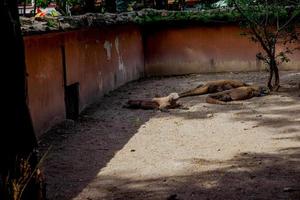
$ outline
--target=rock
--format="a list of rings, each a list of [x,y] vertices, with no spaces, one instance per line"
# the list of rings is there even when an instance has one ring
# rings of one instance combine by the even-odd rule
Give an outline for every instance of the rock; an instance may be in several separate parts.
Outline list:
[[[212,118],[214,116],[213,113],[209,113],[209,115],[208,113],[206,117],[208,118]]]
[[[50,17],[46,16],[48,17],[39,17],[33,18],[35,17],[29,18],[21,17],[20,20],[21,24],[21,28],[24,34],[30,34],[43,32],[52,31],[57,31],[66,30],[72,28],[72,26],[68,23],[62,20],[62,18],[58,17]]]

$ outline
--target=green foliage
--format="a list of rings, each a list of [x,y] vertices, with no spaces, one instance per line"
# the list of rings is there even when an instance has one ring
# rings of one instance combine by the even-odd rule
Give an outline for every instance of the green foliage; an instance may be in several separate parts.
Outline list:
[[[193,11],[165,11],[149,10],[142,16],[136,16],[135,18],[135,22],[139,24],[145,24],[166,23],[179,22],[183,22],[194,23],[192,22],[201,23],[211,23],[226,22],[224,23],[236,22],[240,17],[240,15],[235,11],[231,9],[213,9],[215,10]]]
[[[58,27],[58,25],[57,20],[49,18],[48,20],[47,18],[47,26],[50,27]]]
[[[36,0],[36,6],[38,7],[42,7],[43,8],[47,7],[50,2],[51,4],[51,1],[49,0]]]
[[[279,82],[278,65],[284,62],[289,62],[287,55],[298,49],[298,47],[295,47],[299,34],[297,31],[296,27],[299,23],[300,9],[300,0],[291,0],[287,1],[273,0],[230,0],[243,19],[240,24],[244,30],[243,34],[248,36],[250,40],[261,45],[262,51],[257,53],[256,57],[264,62],[269,66],[270,72],[268,83],[269,88],[272,89],[271,80],[272,82],[273,73],[275,73],[275,88],[279,89]],[[281,46],[280,51],[277,45]]]
[[[234,0],[234,4],[236,8],[241,15],[243,19],[240,23],[242,28],[246,28],[246,32],[244,34],[250,37],[251,41],[260,43],[267,54],[275,53],[273,49],[275,49],[277,44],[281,44],[286,45],[298,39],[297,34],[295,27],[297,24],[297,19],[299,19],[300,13],[300,8],[298,6],[300,2],[296,1],[292,5],[291,1],[287,1],[265,0],[266,1],[260,0]],[[288,50],[287,53],[291,53]],[[269,55],[265,55],[268,57]]]

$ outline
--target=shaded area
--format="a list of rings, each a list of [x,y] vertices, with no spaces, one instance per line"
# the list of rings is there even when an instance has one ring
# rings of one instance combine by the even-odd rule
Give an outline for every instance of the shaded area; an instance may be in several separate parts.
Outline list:
[[[166,199],[170,196],[174,199],[300,199],[300,163],[299,98],[299,91],[294,85],[283,87],[283,91],[263,98],[256,98],[234,105],[226,106],[205,104],[204,100],[205,96],[187,98],[181,101],[189,110],[176,109],[166,113],[152,111],[123,109],[122,105],[129,99],[139,98],[150,98],[156,95],[162,96],[175,91],[179,92],[195,86],[204,81],[226,78],[243,80],[247,82],[254,82],[263,83],[265,77],[258,73],[220,74],[195,75],[164,78],[153,78],[130,83],[109,94],[96,104],[86,110],[77,122],[70,121],[51,130],[41,141],[42,150],[47,148],[51,143],[53,147],[45,163],[45,169],[48,185],[48,196],[50,200],[66,199]],[[262,146],[256,150],[255,144],[243,145],[236,141],[231,141],[232,137],[240,137],[241,142],[247,143],[247,137],[251,139],[248,143],[257,142]],[[221,143],[213,143],[210,137],[217,139],[222,135],[226,136]],[[191,133],[198,128],[204,128],[193,134]],[[231,146],[239,145],[228,151]],[[294,74],[289,71],[285,74]],[[230,133],[224,132],[233,129]],[[178,137],[178,141],[172,140]]]
[[[246,153],[235,156],[233,159],[225,161],[210,161],[198,159],[188,160],[183,162],[190,162],[194,165],[202,166],[205,165],[213,165],[224,166],[219,169],[200,173],[194,173],[184,176],[162,177],[157,179],[143,180],[130,180],[117,177],[102,177],[103,182],[110,180],[110,182],[116,183],[117,187],[111,187],[111,191],[104,199],[138,199],[142,198],[149,199],[165,199],[175,196],[179,199],[250,199],[300,199],[300,148],[291,148],[289,149],[283,149],[277,154],[260,154]],[[285,168],[288,164],[289,168]]]
[[[102,100],[88,108],[84,112],[76,122],[70,120],[53,128],[40,139],[40,149],[43,154],[49,147],[53,148],[44,164],[45,168],[44,170],[47,178],[47,195],[49,199],[71,199],[80,193],[95,177],[101,168],[105,167],[116,152],[120,150],[145,122],[155,115],[155,111],[134,110],[122,109],[122,105],[130,98],[141,98],[142,93],[144,98],[151,98],[156,95],[162,95],[158,89],[147,93],[147,85],[152,85],[152,80],[142,80],[126,85],[115,91],[106,95]],[[158,83],[154,85],[161,88],[163,84]],[[97,115],[97,111],[100,111],[100,115]],[[141,88],[140,83],[144,84]]]

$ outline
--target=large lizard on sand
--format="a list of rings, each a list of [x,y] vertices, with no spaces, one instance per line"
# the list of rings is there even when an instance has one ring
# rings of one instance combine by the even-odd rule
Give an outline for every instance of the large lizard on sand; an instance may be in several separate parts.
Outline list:
[[[190,96],[201,95],[211,93],[215,93],[215,95],[211,95],[207,97],[207,103],[224,104],[228,101],[240,100],[247,99],[251,98],[255,96],[261,96],[269,93],[268,87],[254,86],[250,86],[243,82],[235,80],[217,80],[215,81],[209,81],[205,84],[197,87],[193,89],[179,94],[175,93],[171,93],[171,94],[165,97],[160,97],[154,98],[150,100],[129,100],[124,107],[128,108],[137,109],[159,109],[161,110],[180,107],[181,105],[177,103],[178,99],[184,97]]]
[[[215,80],[213,81],[209,81],[205,84],[200,85],[197,87],[191,90],[186,91],[179,94],[179,96],[180,98],[189,96],[204,95],[202,94],[214,93],[232,89],[244,86],[249,86],[245,83],[237,80]]]
[[[129,100],[125,106],[123,106],[127,108],[138,109],[160,109],[158,110],[170,109],[180,107],[181,105],[177,103],[178,98],[179,100],[179,95],[176,93],[171,93],[171,94],[165,97],[157,97],[150,100]]]
[[[227,102],[234,101],[249,99],[253,97],[259,97],[267,95],[271,92],[270,91],[267,86],[256,86],[252,85],[254,86],[247,86],[239,87],[237,88],[211,94],[206,98],[206,102],[208,103],[215,104],[227,104]]]

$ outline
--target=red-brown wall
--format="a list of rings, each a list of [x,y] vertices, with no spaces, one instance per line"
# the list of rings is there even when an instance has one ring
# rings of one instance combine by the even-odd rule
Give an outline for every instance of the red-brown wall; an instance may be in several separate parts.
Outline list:
[[[37,135],[38,135],[55,123],[60,121],[65,118],[64,90],[63,79],[63,72],[61,50],[60,46],[62,45],[61,35],[46,35],[44,36],[25,37],[25,43],[26,61],[28,77],[28,85],[29,105],[34,125]]]
[[[67,85],[78,82],[80,83],[80,94],[81,110],[87,105],[93,102],[104,94],[124,84],[129,81],[137,79],[144,75],[144,62],[142,40],[141,32],[135,27],[122,27],[95,29],[91,30],[82,30],[65,34],[66,63],[67,67]]]
[[[256,54],[258,51],[258,46],[250,41],[247,37],[240,35],[241,31],[238,26],[223,25],[225,26],[211,26],[207,27],[199,26],[175,28],[169,27],[165,27],[148,29],[146,33],[145,48],[145,65],[147,75],[174,75],[194,73],[220,72],[241,71],[255,71],[263,69],[264,67],[261,62],[256,60]],[[280,68],[284,69],[300,69],[300,53],[298,52],[292,56],[292,62],[288,63]]]
[[[250,42],[247,38],[240,35],[240,29],[236,26],[202,27],[204,26],[184,27],[154,27],[142,30],[137,26],[132,25],[116,26],[77,30],[69,32],[47,34],[32,36],[25,36],[26,61],[28,74],[29,104],[35,128],[38,136],[54,124],[66,118],[66,113],[64,85],[68,86],[74,83],[79,83],[79,110],[81,111],[88,105],[96,101],[104,94],[128,82],[145,76],[160,75],[173,75],[208,72],[245,71],[262,70],[264,67],[255,57],[259,47]],[[300,70],[300,51],[291,56],[291,61],[280,69],[287,69]],[[64,78],[63,56],[62,48],[65,52],[66,73]]]
[[[66,76],[66,86],[79,82],[80,110],[84,109],[85,106],[94,102],[104,94],[122,85],[127,82],[140,78],[144,72],[144,58],[141,33],[138,27],[134,26],[120,26],[118,27],[100,28],[80,30],[71,32],[41,35],[37,36],[25,36],[25,42],[26,60],[28,76],[29,100],[29,104],[36,132],[38,136],[54,124],[65,119],[66,115],[65,109],[64,90],[64,81],[62,47],[63,45],[65,50]]]

